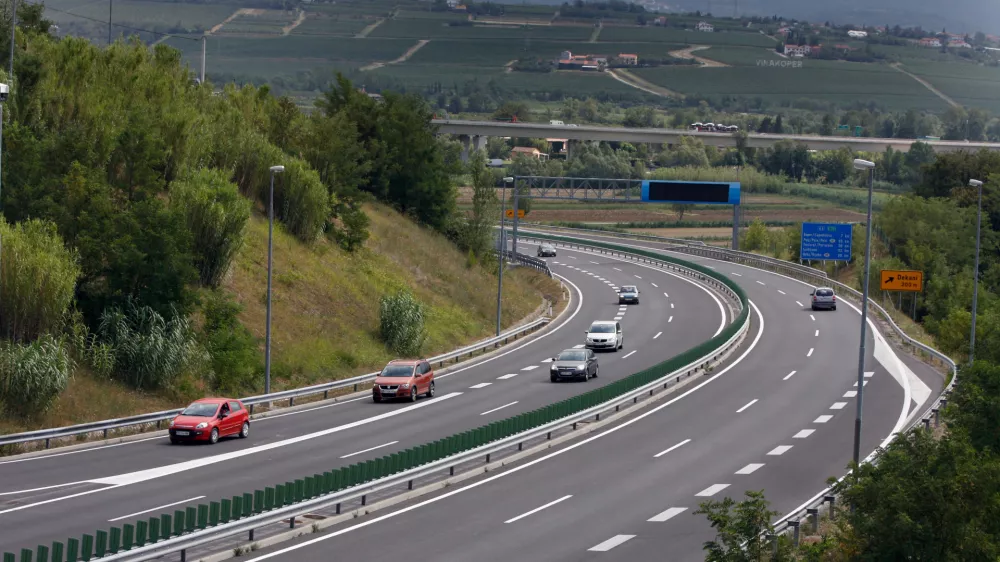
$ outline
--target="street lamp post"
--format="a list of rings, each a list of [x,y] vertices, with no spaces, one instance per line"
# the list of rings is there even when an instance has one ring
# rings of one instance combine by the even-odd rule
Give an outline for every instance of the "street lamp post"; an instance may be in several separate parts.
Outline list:
[[[506,250],[505,223],[505,194],[507,184],[514,181],[514,177],[503,177],[503,184],[501,201],[500,230],[498,254],[498,280],[496,318],[496,335],[499,336],[501,332],[501,309],[502,287],[502,281],[504,265],[504,254]]]
[[[970,341],[969,364],[970,366],[974,361],[977,306],[979,267],[980,243],[981,214],[982,208],[982,190],[983,182],[975,179],[970,179],[969,186],[977,188],[978,192],[975,259],[974,272],[974,282],[972,306],[971,328]]]
[[[861,315],[861,329],[857,381],[858,389],[853,454],[853,459],[856,466],[860,461],[860,443],[862,423],[864,379],[864,370],[866,354],[866,335],[871,253],[872,213],[872,205],[875,164],[873,162],[860,159],[854,159],[854,167],[859,170],[867,170],[869,174],[868,205],[867,210],[865,259]]]
[[[284,166],[280,165],[270,167],[271,176],[268,211],[269,221],[268,252],[267,279],[266,314],[265,359],[265,385],[264,394],[270,394],[270,368],[271,334],[271,304],[272,282],[273,244],[274,200],[274,181],[275,175],[284,172]]]

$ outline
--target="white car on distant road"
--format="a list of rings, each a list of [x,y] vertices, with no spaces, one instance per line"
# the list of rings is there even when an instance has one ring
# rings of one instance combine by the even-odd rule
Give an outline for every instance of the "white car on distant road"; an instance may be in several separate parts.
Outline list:
[[[609,349],[616,351],[623,348],[623,335],[620,322],[614,321],[595,321],[588,330],[586,336],[586,348],[595,350],[602,349]]]

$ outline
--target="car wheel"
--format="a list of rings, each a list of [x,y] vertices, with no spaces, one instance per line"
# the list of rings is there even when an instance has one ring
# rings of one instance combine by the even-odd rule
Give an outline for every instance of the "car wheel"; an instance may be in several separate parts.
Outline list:
[[[557,382],[557,377],[552,375],[550,375],[550,382],[554,383]]]
[[[836,306],[833,306],[832,309],[834,311],[836,311],[837,307],[836,309]]]
[[[215,444],[218,442],[219,438],[219,432],[218,428],[213,428],[211,433],[210,436],[210,443]]]
[[[412,402],[416,402],[418,397],[416,386],[415,385],[411,388],[410,397],[410,401]]]
[[[380,395],[376,394],[373,393],[373,402],[378,403],[382,402],[382,398]]]
[[[241,438],[247,438],[249,435],[250,429],[250,425],[248,421],[245,421],[242,426],[239,436]]]
[[[435,390],[435,382],[432,380],[429,386],[429,388],[426,394],[427,397],[430,398],[434,396]]]
[[[599,366],[595,366],[595,371],[593,375],[594,378],[597,378],[599,374]]]
[[[583,374],[583,382],[585,382],[589,381],[590,378],[588,369],[587,371],[586,369]]]
[[[813,311],[815,311],[818,309],[814,306],[811,307]]]
[[[179,439],[172,437],[170,439],[170,443],[174,445],[176,445],[180,443]]]

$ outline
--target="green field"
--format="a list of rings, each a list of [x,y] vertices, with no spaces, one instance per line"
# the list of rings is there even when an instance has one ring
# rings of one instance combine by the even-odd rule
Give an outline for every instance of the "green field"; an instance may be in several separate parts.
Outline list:
[[[386,17],[400,3],[395,0],[360,0],[356,1],[337,2],[333,4],[323,4],[313,3],[308,5],[307,10],[331,15],[348,16],[369,16]]]
[[[221,22],[234,13],[240,6],[232,4],[179,4],[171,2],[159,2],[139,0],[116,0],[112,8],[112,21],[118,24],[160,31],[169,30],[177,32],[206,30]],[[105,2],[95,2],[91,0],[51,0],[45,2],[47,9],[44,16],[63,28],[68,24],[84,24],[97,23],[83,18],[95,19],[101,22],[106,22],[109,15],[109,4]],[[116,35],[122,32],[120,28],[114,31]],[[104,37],[106,37],[106,23],[105,25]]]
[[[301,24],[291,31],[292,35],[323,35],[352,37],[374,22],[374,19],[366,19],[360,16],[333,16],[311,12],[307,12],[307,19]]]
[[[586,28],[562,26],[518,26],[476,25],[448,26],[438,20],[420,19],[393,19],[382,24],[372,32],[371,37],[387,37],[423,39],[443,38],[456,39],[502,39],[515,40],[519,39],[558,40],[573,40],[584,41],[589,38],[591,30]]]
[[[281,34],[284,27],[293,23],[299,14],[292,12],[287,12],[279,10],[266,10],[259,14],[252,14],[242,13],[238,15],[216,32],[218,34]]]
[[[789,60],[777,54],[773,48],[730,47],[726,46],[721,46],[703,50],[693,53],[697,56],[734,66],[756,66],[758,60]]]
[[[214,70],[222,70],[216,58],[246,58],[250,62],[257,60],[273,60],[290,62],[299,59],[304,59],[351,62],[360,65],[365,63],[396,59],[415,43],[408,39],[360,39],[333,37],[288,35],[271,38],[222,37],[214,36],[208,39],[207,50],[210,55],[208,65]],[[167,43],[179,49],[187,56],[200,56],[200,43],[175,39],[169,39]]]
[[[733,45],[774,48],[776,44],[774,40],[764,35],[754,32],[721,32],[709,33],[668,28],[647,26],[643,27],[637,26],[607,26],[601,32],[598,41],[603,42],[607,41],[658,42],[677,44],[706,45]]]
[[[502,66],[512,60],[519,58],[539,57],[545,59],[556,59],[564,49],[577,53],[604,54],[612,56],[622,53],[631,53],[638,54],[640,58],[653,58],[660,59],[669,58],[669,51],[683,47],[679,45],[665,45],[645,43],[594,43],[526,40],[512,41],[490,40],[443,40],[433,39],[410,58],[409,63],[420,64],[434,63]]]
[[[772,68],[740,66],[725,68],[666,67],[634,70],[635,74],[653,83],[682,93],[715,96],[761,97],[773,101],[794,101],[805,98],[844,104],[850,104],[860,100],[874,102],[891,109],[913,108],[923,110],[943,111],[947,107],[942,100],[906,76],[884,65],[805,60],[803,68]]]
[[[904,69],[926,80],[943,93],[963,105],[985,109],[995,113],[1000,111],[1000,69],[983,66],[971,63],[954,63],[925,62],[905,64]]]
[[[482,83],[493,80],[498,88],[514,90],[520,92],[547,93],[556,99],[566,96],[597,96],[601,94],[619,95],[631,97],[635,96],[636,90],[615,80],[609,75],[602,73],[567,72],[535,73],[505,73],[501,70],[491,69],[480,69],[455,65],[435,65],[402,64],[388,66],[371,71],[365,74],[401,80],[413,87],[428,87],[439,83],[446,86],[460,86],[468,80],[475,79]]]

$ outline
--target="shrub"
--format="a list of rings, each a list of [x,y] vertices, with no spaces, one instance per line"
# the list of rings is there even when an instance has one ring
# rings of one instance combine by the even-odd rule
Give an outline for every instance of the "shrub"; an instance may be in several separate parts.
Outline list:
[[[313,242],[322,231],[330,214],[330,198],[327,190],[320,180],[318,174],[300,159],[286,159],[285,173],[275,180],[275,212],[285,225],[289,232],[305,243]]]
[[[426,337],[424,326],[424,308],[414,297],[411,293],[403,290],[393,295],[384,295],[380,302],[380,337],[392,351],[403,356],[414,356],[418,354]]]
[[[53,224],[47,221],[29,220],[11,226],[0,217],[0,233],[3,254],[0,263],[0,336],[18,342],[30,342],[45,333],[57,331],[62,327],[67,310],[73,298],[76,283],[81,273],[76,254],[65,247]]]
[[[245,233],[251,210],[250,202],[241,196],[236,185],[230,182],[224,172],[203,168],[184,179],[174,182],[171,187],[171,199],[185,219],[194,240],[194,261],[202,284],[211,287],[217,287],[228,271],[234,258],[243,245]]]
[[[258,389],[261,371],[261,360],[256,340],[250,332],[237,318],[243,307],[221,291],[213,291],[205,299],[203,309],[205,320],[202,336],[202,342],[210,357],[209,361],[214,375],[214,388],[222,393],[237,394]]]
[[[340,213],[340,227],[334,226],[328,231],[332,237],[343,250],[353,253],[362,247],[369,236],[368,226],[370,225],[370,220],[359,204],[342,205]]]
[[[197,348],[187,318],[175,314],[171,319],[166,319],[148,306],[138,306],[130,299],[124,308],[114,307],[105,310],[101,317],[97,332],[100,342],[108,345],[114,357],[113,375],[136,389],[162,388],[175,379],[189,364]]]
[[[5,343],[0,349],[0,399],[5,405],[7,410],[26,416],[37,414],[48,408],[56,397],[65,389],[74,366],[72,359],[62,345],[62,341],[46,334],[29,344]]]

